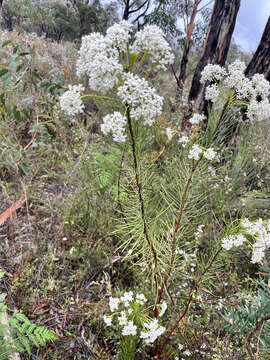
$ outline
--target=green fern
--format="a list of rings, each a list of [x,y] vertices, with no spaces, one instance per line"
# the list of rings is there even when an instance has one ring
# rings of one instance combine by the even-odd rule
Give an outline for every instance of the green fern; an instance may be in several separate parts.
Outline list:
[[[51,330],[44,326],[38,326],[30,321],[26,316],[19,311],[14,311],[11,317],[8,316],[8,308],[3,302],[6,295],[2,293],[0,296],[0,359],[5,360],[9,359],[11,355],[17,352],[22,353],[26,352],[31,356],[31,346],[33,345],[38,348],[46,345],[46,343],[54,341],[58,339],[54,331]],[[0,281],[5,273],[0,269]]]

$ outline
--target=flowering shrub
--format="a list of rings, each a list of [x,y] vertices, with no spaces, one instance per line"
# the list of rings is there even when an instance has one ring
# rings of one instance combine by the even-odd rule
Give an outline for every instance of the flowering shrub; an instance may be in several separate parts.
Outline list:
[[[161,335],[165,332],[165,327],[158,325],[158,319],[152,319],[145,315],[148,309],[145,308],[147,300],[143,293],[135,295],[132,291],[124,293],[125,294],[119,298],[110,297],[109,302],[110,310],[112,314],[110,316],[104,315],[103,319],[107,326],[112,326],[114,321],[116,326],[120,326],[122,336],[136,335],[140,338],[143,339],[146,344],[152,344]],[[164,314],[167,308],[166,302],[163,302],[160,309],[159,318]]]
[[[106,36],[96,33],[86,36],[82,40],[82,45],[79,52],[79,58],[77,62],[77,72],[78,76],[87,76],[89,79],[89,87],[93,90],[98,91],[103,94],[108,93],[113,88],[117,89],[117,95],[121,101],[132,120],[138,121],[143,119],[143,124],[151,126],[157,116],[161,114],[163,103],[163,98],[156,93],[156,90],[149,85],[146,79],[138,76],[138,72],[142,71],[142,64],[145,59],[149,57],[152,62],[152,68],[147,70],[151,72],[155,67],[164,69],[175,60],[168,43],[167,43],[161,30],[157,31],[156,26],[149,26],[136,34],[134,44],[129,48],[129,41],[131,37],[132,26],[123,20],[121,23],[113,26],[107,30]],[[124,129],[127,125],[127,121],[124,122],[123,117],[120,112],[115,112],[112,116],[104,118],[104,123],[101,129],[103,133],[107,135],[111,130],[115,141],[124,142],[126,137],[124,134]],[[60,104],[63,110],[69,115],[73,115],[82,112],[82,108],[79,91],[70,89],[60,97]],[[73,102],[74,108],[72,112],[71,108]]]
[[[247,243],[249,238],[255,241],[252,245],[250,241],[252,249],[252,256],[251,263],[258,263],[263,260],[266,251],[270,246],[270,220],[264,222],[262,219],[259,219],[254,222],[252,222],[246,218],[240,222],[242,233],[235,235],[230,235],[222,240],[222,247],[227,250],[230,250],[231,248],[243,245],[246,241]]]
[[[255,119],[255,110],[259,120],[263,120],[269,113],[270,108],[267,98],[270,88],[262,76],[255,76],[250,80],[245,78],[243,65],[237,61],[226,70],[216,65],[208,65],[202,73],[202,81],[216,81],[206,88],[206,99],[214,103],[215,115],[207,119],[203,114],[195,114],[190,118],[191,129],[177,137],[179,131],[166,125],[166,141],[173,144],[173,138],[178,138],[177,148],[182,157],[174,159],[174,170],[162,176],[159,168],[148,163],[144,151],[155,136],[146,131],[154,128],[157,118],[162,112],[164,100],[150,84],[147,79],[154,69],[165,70],[174,60],[174,56],[161,30],[154,26],[147,26],[132,37],[133,30],[131,25],[124,21],[107,29],[106,36],[96,33],[83,37],[77,65],[77,76],[87,79],[92,93],[80,94],[84,90],[81,84],[70,87],[60,98],[60,105],[69,117],[84,112],[83,100],[89,97],[99,100],[107,100],[114,103],[114,113],[107,113],[101,125],[101,132],[105,135],[112,134],[113,140],[122,152],[118,182],[118,194],[122,177],[126,193],[122,198],[118,197],[119,213],[117,235],[122,235],[120,249],[126,253],[125,257],[139,262],[141,272],[151,276],[154,306],[145,309],[146,299],[143,294],[135,294],[131,290],[119,298],[111,297],[109,301],[111,315],[104,315],[103,319],[106,325],[119,331],[122,335],[119,349],[120,359],[134,359],[137,347],[142,343],[152,344],[151,354],[157,357],[161,356],[181,322],[188,314],[201,282],[220,254],[223,249],[229,250],[232,246],[240,246],[245,242],[244,234],[232,235],[222,240],[222,246],[216,246],[214,254],[210,254],[203,269],[197,257],[198,245],[202,238],[204,226],[201,222],[201,215],[204,208],[204,198],[198,196],[200,187],[208,188],[209,182],[202,176],[206,171],[215,177],[216,171],[214,167],[209,167],[209,160],[215,163],[219,162],[218,146],[221,142],[223,120],[228,112],[244,106],[247,110],[247,117],[251,120]],[[164,314],[168,304],[163,300],[171,281],[184,266],[189,266],[192,281],[181,312],[175,316],[167,329],[159,324],[160,317]],[[200,220],[199,225],[193,233],[191,242],[186,241],[188,223],[195,218]],[[255,247],[262,249],[262,227],[252,235],[258,238]],[[128,164],[132,163],[132,170],[121,171],[125,156]],[[135,179],[135,192],[129,177],[130,172]],[[153,317],[146,315],[146,311],[153,311]],[[208,126],[204,132],[204,122]],[[191,354],[187,348],[185,355]],[[254,261],[260,257],[254,255]],[[244,231],[252,231],[250,227]],[[264,250],[268,247],[264,242]],[[237,75],[238,81],[234,81]]]
[[[270,104],[268,99],[270,94],[270,84],[264,77],[262,74],[256,74],[250,79],[245,77],[244,72],[246,67],[245,64],[239,61],[236,61],[228,66],[228,71],[218,65],[214,65],[210,64],[206,66],[202,72],[201,82],[214,81],[215,83],[207,86],[206,89],[205,98],[213,103],[218,103],[224,93],[226,94],[226,89],[232,92],[232,98],[235,98],[235,104],[237,105],[241,104],[246,106],[246,116],[251,121],[262,121],[270,118]]]

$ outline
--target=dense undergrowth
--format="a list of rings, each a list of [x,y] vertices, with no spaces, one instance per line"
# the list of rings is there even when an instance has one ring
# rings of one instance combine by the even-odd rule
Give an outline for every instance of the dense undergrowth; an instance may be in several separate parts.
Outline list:
[[[113,359],[119,357],[120,332],[104,323],[103,317],[109,313],[108,299],[132,290],[145,295],[149,302],[148,315],[153,311],[155,289],[154,278],[151,274],[151,251],[138,240],[144,237],[133,167],[132,150],[129,146],[116,143],[101,133],[100,128],[103,118],[115,105],[102,99],[87,102],[84,113],[73,117],[65,115],[59,105],[59,97],[76,78],[75,63],[77,49],[69,44],[56,44],[31,35],[11,33],[1,35],[0,132],[1,151],[0,156],[1,214],[24,195],[25,200],[17,211],[0,226],[0,265],[5,274],[0,289],[7,294],[5,302],[10,309],[20,309],[32,322],[52,328],[60,339],[44,347],[33,347],[29,356],[26,351],[20,355],[22,359]],[[230,251],[222,251],[198,286],[194,289],[197,277],[207,266],[220,246],[221,239],[229,232],[228,227],[243,218],[268,220],[270,210],[270,173],[269,124],[262,122],[250,123],[238,120],[242,113],[236,111],[225,118],[223,128],[214,139],[214,144],[220,155],[213,163],[201,162],[194,176],[183,219],[183,224],[176,253],[177,266],[163,294],[168,308],[162,319],[162,326],[170,329],[179,313],[183,312],[192,289],[194,290],[189,308],[161,355],[161,359],[248,359],[247,338],[257,321],[268,314],[267,285],[269,271],[266,258],[262,264],[251,264],[249,247],[236,248]],[[173,81],[169,73],[157,74],[151,81],[162,94],[162,84],[167,84],[164,110],[152,127],[137,127],[137,154],[150,235],[158,239],[159,244],[165,244],[170,237],[179,206],[179,201],[193,165],[187,158],[187,152],[179,143],[179,136],[187,135],[207,140],[207,134],[198,128],[180,133],[183,115],[177,106],[170,107],[175,103]],[[267,334],[253,339],[253,350],[258,359],[268,359],[270,349]],[[153,359],[151,347],[137,346],[135,359]],[[168,257],[165,245],[160,246],[160,262],[165,264]],[[211,111],[208,126],[218,121],[217,111]],[[255,316],[241,327],[241,319],[247,319],[247,313]],[[261,303],[266,304],[262,312],[256,312]],[[243,306],[234,316],[230,315],[238,306]],[[257,294],[262,287],[265,292]],[[265,297],[264,303],[258,296]],[[161,277],[163,269],[158,270]]]

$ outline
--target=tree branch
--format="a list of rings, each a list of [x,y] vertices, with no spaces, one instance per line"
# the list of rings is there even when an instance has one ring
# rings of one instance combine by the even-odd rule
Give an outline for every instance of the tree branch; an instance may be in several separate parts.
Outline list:
[[[255,360],[255,358],[252,352],[250,342],[251,344],[252,339],[256,332],[257,331],[263,326],[266,321],[270,320],[270,314],[268,315],[267,315],[260,320],[258,322],[256,325],[251,331],[246,343],[246,347],[248,352],[251,359],[251,360]]]

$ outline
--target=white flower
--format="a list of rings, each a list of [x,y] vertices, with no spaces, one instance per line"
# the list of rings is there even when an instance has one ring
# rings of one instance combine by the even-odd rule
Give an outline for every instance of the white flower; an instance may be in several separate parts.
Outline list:
[[[181,145],[182,143],[182,145],[184,149],[189,141],[189,138],[188,137],[183,135],[180,139],[179,137],[179,140],[178,140]]]
[[[182,353],[185,355],[190,356],[191,354],[189,350],[186,350]]]
[[[84,105],[81,98],[80,99],[80,94],[83,90],[84,92],[84,87],[81,85],[69,85],[69,90],[62,94],[59,99],[61,109],[66,112],[67,115],[73,116],[79,113],[83,113]]]
[[[211,161],[212,160],[216,157],[217,153],[211,148],[209,148],[203,152],[203,155],[206,159]]]
[[[121,311],[121,314],[118,318],[119,324],[121,325],[125,325],[127,324],[127,320],[125,311]]]
[[[120,24],[115,24],[106,30],[106,37],[111,45],[112,46],[116,46],[119,50],[124,51],[127,49],[127,45],[130,39],[130,34],[132,31],[133,25],[128,23],[128,22],[124,20],[119,23]]]
[[[235,237],[234,235],[230,235],[227,237],[222,239],[222,243],[221,245],[224,249],[229,250],[234,246],[234,241]]]
[[[180,351],[184,349],[184,347],[181,343],[180,345],[179,343],[178,348]]]
[[[198,145],[194,144],[191,149],[188,155],[189,160],[190,159],[199,160],[200,155],[203,151]]]
[[[164,314],[167,308],[167,304],[164,300],[161,305],[161,310],[159,314],[159,317],[162,317]]]
[[[270,94],[270,84],[265,78],[263,74],[254,74],[251,80],[252,86],[254,90],[254,97],[256,97],[260,96],[262,99],[263,100],[268,100],[268,98]]]
[[[246,67],[245,63],[240,61],[241,60],[237,60],[235,61],[228,66],[228,71],[230,75],[234,75],[236,73],[240,73],[244,74],[244,72],[246,68]]]
[[[137,331],[137,327],[138,326],[134,325],[133,321],[129,321],[124,327],[122,330],[122,335],[125,336],[132,335],[136,335]]]
[[[152,343],[161,335],[165,332],[166,328],[161,326],[159,326],[158,321],[159,320],[155,319],[153,321],[148,324],[144,322],[144,326],[149,330],[145,332],[141,332],[141,333],[140,337],[148,344]]]
[[[200,78],[201,83],[203,83],[207,81],[211,81],[216,80],[218,81],[223,79],[226,75],[227,73],[225,69],[218,65],[209,64],[205,66],[205,67],[201,73],[201,80]]]
[[[120,302],[119,298],[115,298],[111,297],[109,299],[109,303],[110,311],[113,312],[118,309],[119,303]]]
[[[106,316],[106,315],[103,316],[104,322],[105,322],[107,326],[111,326],[112,324],[112,319],[111,318]]]
[[[214,103],[217,101],[220,96],[220,93],[217,84],[213,84],[208,86],[207,85],[205,92],[205,99]]]
[[[261,121],[266,120],[270,118],[270,105],[267,99],[266,99],[259,102],[255,100],[251,100],[248,106],[247,105],[247,110],[246,114],[249,120],[252,121]]]
[[[167,127],[169,128],[166,128],[166,134],[168,138],[169,141],[171,141],[173,136],[173,132],[172,132],[171,128]]]
[[[120,298],[123,303],[124,301],[124,304],[127,308],[129,305],[129,304],[133,299],[133,291],[129,291],[131,292],[125,292],[123,296]]]
[[[147,300],[144,294],[140,293],[142,294],[137,294],[136,296],[136,300],[139,304],[143,305],[146,301],[147,303]]]
[[[164,99],[157,94],[155,89],[150,87],[148,83],[145,79],[139,78],[139,76],[128,73],[124,75],[124,84],[117,89],[117,95],[121,98],[123,102],[131,107],[130,114],[135,120],[144,119],[144,124],[148,125],[152,125],[156,117],[162,113],[163,100]]]
[[[253,250],[251,262],[254,263],[260,262],[263,258],[266,250],[270,248],[270,230],[269,221],[265,224],[262,219],[259,219],[254,222],[251,222],[246,218],[241,221],[241,227],[244,229],[245,233],[251,235],[255,239],[255,243],[254,243],[252,248]],[[240,246],[246,241],[246,237],[242,234],[236,235],[231,235],[227,238],[222,240],[222,246],[228,250],[233,246]]]
[[[254,246],[251,262],[254,263],[254,264],[259,262],[264,258],[265,248],[264,246],[256,246],[255,248]]]
[[[103,124],[101,125],[101,129],[102,133],[106,135],[112,132],[113,137],[114,141],[119,142],[125,142],[126,138],[125,132],[126,118],[119,112],[114,112],[113,114],[109,114],[104,117],[103,120]]]
[[[246,237],[242,234],[238,234],[235,238],[234,242],[234,246],[239,246],[243,244],[246,240]]]
[[[245,218],[241,221],[241,225],[243,228],[248,230],[252,228],[252,224],[248,218]]]
[[[195,113],[189,121],[192,125],[196,125],[198,124],[205,119],[205,115],[201,114]]]
[[[123,68],[119,61],[119,54],[117,48],[111,47],[111,40],[98,33],[93,33],[83,37],[81,47],[79,51],[79,57],[76,64],[77,74],[79,76],[87,75],[89,78],[89,87],[94,90],[104,93],[113,88],[119,81],[118,76],[123,73]]]
[[[147,51],[150,56],[152,63],[158,64],[156,69],[161,69],[166,70],[166,67],[174,62],[174,56],[168,43],[165,39],[165,37],[162,31],[158,26],[154,25],[147,25],[140,31],[136,33],[135,37],[135,41],[131,48],[131,52],[138,53]]]
[[[202,224],[200,225],[199,225],[195,234],[195,239],[198,240],[199,240],[199,239],[203,233],[203,229],[205,226],[206,225]]]

